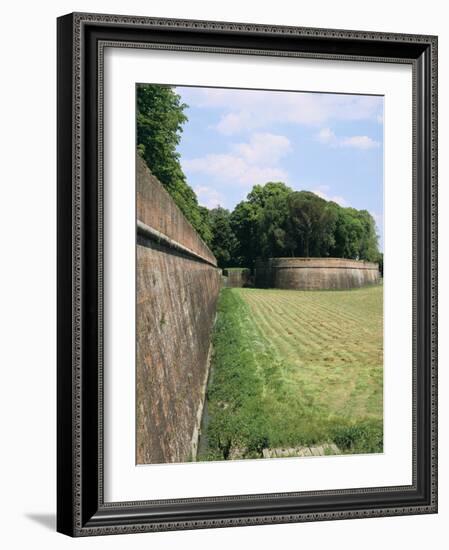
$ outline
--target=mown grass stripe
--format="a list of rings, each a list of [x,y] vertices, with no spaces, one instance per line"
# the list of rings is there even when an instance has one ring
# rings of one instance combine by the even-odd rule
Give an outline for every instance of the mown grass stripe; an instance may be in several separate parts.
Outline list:
[[[217,321],[213,337],[214,353],[212,360],[213,382],[208,390],[208,409],[210,417],[207,430],[209,448],[200,459],[252,458],[261,457],[263,449],[330,444],[334,443],[346,452],[378,452],[382,447],[382,286],[357,290],[316,292],[227,288],[221,292]]]

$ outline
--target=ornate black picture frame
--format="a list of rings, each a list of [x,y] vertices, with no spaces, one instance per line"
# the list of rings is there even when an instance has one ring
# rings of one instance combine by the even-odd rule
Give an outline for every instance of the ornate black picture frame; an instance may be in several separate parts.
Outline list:
[[[429,513],[437,513],[437,37],[429,36],[275,26],[76,13],[58,18],[58,406],[58,465],[57,530],[68,535],[80,536],[277,523]],[[103,196],[102,147],[103,52],[105,44],[121,47],[158,47],[189,51],[220,52],[224,55],[242,54],[280,56],[299,56],[311,58],[411,64],[413,72],[413,394],[413,482],[410,486],[380,487],[295,493],[244,495],[154,501],[150,493],[146,501],[105,503],[103,493]]]

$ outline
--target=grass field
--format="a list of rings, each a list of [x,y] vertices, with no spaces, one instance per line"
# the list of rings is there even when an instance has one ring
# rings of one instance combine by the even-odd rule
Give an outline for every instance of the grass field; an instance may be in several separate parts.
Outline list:
[[[382,452],[383,325],[382,286],[376,286],[346,291],[313,291],[245,289],[241,288],[223,289],[220,296],[217,321],[214,329],[212,367],[208,389],[207,418],[203,426],[203,440],[199,460],[210,460],[261,457],[263,449],[334,443],[344,453]]]

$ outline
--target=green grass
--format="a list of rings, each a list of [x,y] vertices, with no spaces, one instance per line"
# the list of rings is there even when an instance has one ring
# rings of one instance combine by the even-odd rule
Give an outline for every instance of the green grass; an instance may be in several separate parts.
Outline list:
[[[268,290],[236,288],[222,290],[219,301],[218,314],[213,336],[212,374],[208,389],[208,420],[206,428],[207,448],[200,453],[199,460],[223,460],[236,456],[250,458],[261,457],[263,449],[335,442],[343,452],[382,452],[382,356],[382,286],[346,291],[311,291]]]

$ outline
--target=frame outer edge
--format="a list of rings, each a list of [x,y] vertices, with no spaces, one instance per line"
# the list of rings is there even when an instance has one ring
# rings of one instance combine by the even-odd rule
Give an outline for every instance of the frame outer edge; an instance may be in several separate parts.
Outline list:
[[[429,44],[436,39],[437,35],[427,35],[358,30],[350,30],[330,28],[292,26],[277,24],[273,25],[257,23],[225,21],[215,21],[195,19],[183,19],[129,15],[111,14],[84,12],[74,12],[70,14],[80,23],[90,23],[95,24],[102,23],[116,25],[143,26],[165,28],[215,31],[228,32],[247,32],[263,34],[286,35],[302,35],[306,37],[318,37],[334,39],[355,39],[371,41],[376,40],[391,42],[416,43]]]
[[[343,39],[347,38],[372,41],[415,43],[431,46],[432,52],[431,80],[432,92],[432,157],[431,161],[432,197],[429,213],[429,221],[432,227],[431,269],[432,277],[431,307],[432,313],[432,339],[430,356],[432,372],[432,425],[436,430],[436,295],[437,285],[436,264],[437,257],[436,234],[436,187],[437,183],[436,142],[437,119],[436,114],[436,75],[437,38],[432,36],[322,29],[184,20],[74,13],[58,18],[58,48],[64,48],[65,53],[58,52],[58,231],[63,233],[58,238],[58,531],[74,536],[84,536],[182,529],[193,529],[234,526],[388,516],[436,512],[436,490],[431,492],[431,503],[423,505],[330,512],[304,513],[255,517],[179,521],[96,527],[81,524],[81,427],[82,423],[81,396],[81,273],[82,261],[81,238],[81,114],[82,28],[85,24],[140,25],[151,27],[177,28],[231,32],[247,32],[277,34],[300,34],[306,37]],[[73,93],[70,103],[71,124],[73,128],[70,165],[71,193],[67,192],[68,169],[63,167],[62,157],[67,161],[67,128],[61,122],[61,113],[67,118],[67,100],[59,100],[60,90],[67,86],[69,70]],[[67,342],[67,331],[59,328],[69,316],[71,320],[70,348],[71,360],[67,363],[67,350],[62,350],[62,344]],[[436,438],[432,437],[431,468],[432,487],[436,487]],[[70,222],[71,277],[67,279],[66,268],[67,254],[63,255],[63,244],[68,245],[68,226]],[[69,41],[73,69],[65,69],[60,65],[69,63],[67,51]],[[60,213],[67,212],[67,196],[71,199],[69,222]],[[61,486],[66,487],[70,479],[70,497],[61,494]],[[68,283],[71,287],[70,314],[67,308]],[[71,381],[70,395],[63,377]],[[68,428],[68,418],[71,425],[64,436],[62,426]],[[70,464],[69,473],[63,471]],[[71,30],[66,30],[70,20]],[[67,364],[71,367],[69,376]],[[68,416],[68,403],[71,409]]]
[[[73,264],[74,268],[73,281],[73,356],[73,397],[74,405],[73,426],[75,445],[73,452],[74,468],[73,491],[74,504],[73,513],[73,536],[82,536],[83,532],[82,525],[82,378],[82,273],[83,266],[82,255],[82,196],[81,192],[82,180],[82,99],[82,20],[72,13],[73,41],[73,50],[72,54],[73,72],[73,167],[73,230],[74,237],[73,252]]]
[[[433,36],[431,40],[431,72],[430,76],[431,96],[431,157],[430,161],[431,179],[431,210],[430,214],[431,230],[431,378],[431,443],[432,447],[431,496],[431,506],[433,512],[438,513],[438,36]]]
[[[57,19],[57,136],[57,255],[57,414],[57,531],[69,535],[74,534],[73,515],[74,502],[73,479],[75,472],[73,459],[74,439],[73,379],[74,369],[72,353],[73,275],[73,226],[72,222],[73,204],[72,186],[73,174],[73,136],[66,131],[73,126],[72,108],[73,104],[73,85],[72,60],[73,40],[72,15],[67,15]]]

